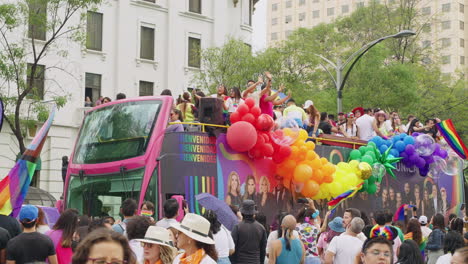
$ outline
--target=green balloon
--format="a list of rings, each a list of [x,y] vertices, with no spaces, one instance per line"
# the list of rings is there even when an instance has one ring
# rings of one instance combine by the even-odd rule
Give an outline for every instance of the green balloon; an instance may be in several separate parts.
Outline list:
[[[367,180],[369,184],[369,187],[371,185],[375,185],[376,179],[374,176],[370,176]]]
[[[361,158],[361,156],[362,156],[360,151],[356,149],[355,149],[350,152],[350,156],[351,160],[356,160]]]
[[[367,192],[368,186],[368,180],[364,180],[363,183],[362,188],[358,191],[361,192]]]
[[[362,155],[364,155],[367,150],[366,146],[362,146],[358,148],[360,149],[359,150]]]
[[[373,157],[368,155],[364,155],[361,159],[361,162],[366,162],[371,165],[375,162],[374,161]]]
[[[369,195],[370,193],[371,195],[376,193],[377,189],[377,187],[375,183],[373,184],[368,185],[367,191]]]
[[[376,160],[376,156],[374,151],[368,151],[364,154],[367,155],[368,155],[372,157],[374,161]],[[371,163],[370,165],[372,165]]]
[[[368,144],[368,146],[377,147],[375,143],[371,141],[369,142],[368,142],[367,146]]]

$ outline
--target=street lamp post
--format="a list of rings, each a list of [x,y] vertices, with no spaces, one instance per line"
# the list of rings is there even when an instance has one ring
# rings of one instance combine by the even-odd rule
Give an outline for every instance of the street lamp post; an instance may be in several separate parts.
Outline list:
[[[400,38],[412,36],[416,34],[414,31],[408,30],[403,30],[396,34],[383,37],[373,41],[365,45],[355,52],[343,63],[341,61],[338,57],[336,64],[321,55],[315,54],[334,68],[336,74],[336,78],[322,63],[322,66],[327,72],[331,77],[335,85],[337,92],[337,113],[342,112],[342,90],[351,70],[352,70],[357,61],[370,49],[377,44],[387,39],[392,38]],[[343,75],[344,70],[347,65],[352,62],[351,66],[347,70]]]

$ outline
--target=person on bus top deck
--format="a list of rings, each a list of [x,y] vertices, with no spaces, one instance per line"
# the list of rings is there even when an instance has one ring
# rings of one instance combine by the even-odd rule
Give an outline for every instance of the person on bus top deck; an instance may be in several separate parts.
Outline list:
[[[130,219],[136,214],[138,209],[138,205],[136,201],[135,200],[131,198],[127,198],[122,204],[120,211],[124,218],[122,222],[120,223],[114,224],[112,227],[113,230],[121,234],[125,234],[126,232],[126,226]]]
[[[260,98],[267,92],[265,89],[261,90],[256,90],[257,86],[261,85],[264,83],[263,78],[262,76],[258,76],[258,81],[256,82],[249,80],[247,84],[247,89],[242,93],[242,97],[244,100],[249,97],[254,99],[256,107],[260,105]]]
[[[118,93],[116,96],[116,100],[119,100],[126,99],[126,95],[123,93]]]
[[[264,89],[265,90],[268,90],[263,94],[260,99],[260,104],[261,113],[270,115],[272,118],[274,117],[273,112],[273,106],[276,105],[280,105],[287,101],[287,100],[291,98],[291,91],[289,91],[287,96],[279,100],[275,100],[282,91],[283,91],[285,85],[281,84],[277,92],[271,94],[271,80],[268,80],[267,84],[264,88],[262,84],[262,93]]]
[[[283,112],[283,116],[286,118],[290,119],[294,119],[300,128],[305,124],[307,125],[308,123],[307,116],[303,108],[297,106],[295,100],[292,98],[288,100],[286,109]]]

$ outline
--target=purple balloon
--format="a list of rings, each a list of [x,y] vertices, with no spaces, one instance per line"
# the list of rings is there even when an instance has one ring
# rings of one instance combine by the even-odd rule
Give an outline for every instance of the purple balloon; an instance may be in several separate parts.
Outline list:
[[[416,162],[415,164],[419,169],[424,168],[425,164],[426,166],[426,161],[421,157],[419,157]]]
[[[434,156],[432,155],[430,156],[425,156],[423,157],[426,162],[426,164],[430,164],[434,162],[434,158],[433,158]]]
[[[409,156],[410,156],[415,153],[415,149],[414,145],[408,145],[405,147],[405,151],[408,155]]]
[[[429,171],[429,166],[427,163],[423,168],[419,168],[419,174],[422,176],[427,176],[427,175]]]
[[[411,135],[411,136],[416,137],[420,135],[422,133],[417,132],[413,132]]]
[[[401,160],[403,161],[408,160],[409,157],[407,153],[405,152],[401,152],[400,155],[400,157],[404,158]]]
[[[441,149],[441,148],[440,144],[436,143],[434,143],[435,145],[434,153],[438,153]]]
[[[448,155],[448,152],[444,149],[440,149],[439,154],[440,157],[444,159],[446,159]]]

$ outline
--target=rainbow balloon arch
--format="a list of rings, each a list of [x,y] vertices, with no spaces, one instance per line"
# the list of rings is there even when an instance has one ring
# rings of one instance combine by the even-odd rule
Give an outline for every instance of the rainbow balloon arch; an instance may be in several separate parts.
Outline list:
[[[231,125],[227,132],[227,142],[231,148],[239,152],[247,152],[249,157],[258,160],[267,158],[273,160],[275,173],[283,178],[284,186],[290,186],[293,182],[297,191],[306,197],[316,200],[321,199],[330,200],[329,207],[333,208],[346,199],[352,197],[358,192],[366,192],[373,195],[376,191],[376,182],[381,182],[384,176],[388,174],[395,178],[394,170],[397,162],[402,162],[407,167],[417,167],[421,176],[426,176],[430,170],[440,170],[449,175],[456,175],[463,166],[464,157],[446,146],[442,146],[429,135],[417,133],[411,135],[403,134],[396,135],[387,140],[377,136],[371,139],[368,144],[352,151],[348,162],[341,162],[336,165],[315,153],[315,143],[308,138],[308,133],[299,127],[296,121],[292,119],[286,119],[282,121],[280,126],[275,129],[276,124],[271,116],[267,114],[261,114],[260,108],[256,106],[253,98],[247,98],[230,117]],[[460,149],[465,149],[463,142],[459,141]]]

